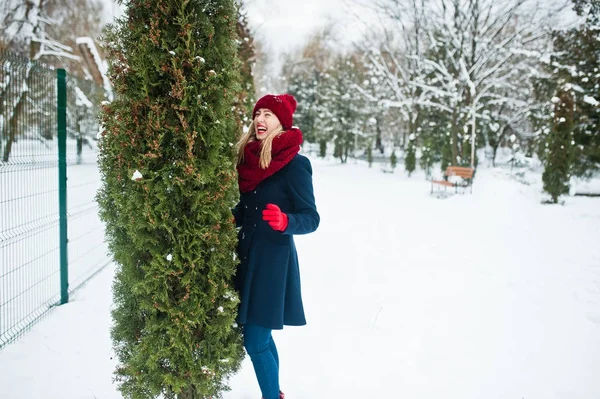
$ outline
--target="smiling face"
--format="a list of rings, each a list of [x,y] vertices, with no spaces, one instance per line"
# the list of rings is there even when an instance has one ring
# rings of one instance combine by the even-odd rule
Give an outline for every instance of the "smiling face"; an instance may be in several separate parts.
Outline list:
[[[259,108],[254,116],[254,123],[256,136],[258,140],[263,140],[278,129],[281,124],[277,116],[270,110],[266,108]]]

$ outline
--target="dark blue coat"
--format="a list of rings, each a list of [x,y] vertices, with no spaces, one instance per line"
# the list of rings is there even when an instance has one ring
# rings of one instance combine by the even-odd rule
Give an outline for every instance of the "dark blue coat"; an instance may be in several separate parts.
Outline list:
[[[260,183],[255,190],[240,194],[240,201],[233,210],[237,226],[241,228],[238,234],[239,241],[237,251],[240,261],[236,276],[236,288],[240,294],[241,302],[239,307],[238,322],[242,324],[253,324],[272,329],[282,329],[284,325],[306,325],[302,300],[298,258],[293,238],[294,234],[307,234],[316,230],[321,220],[316,209],[312,181],[312,170],[310,162],[306,157],[298,154],[283,168]],[[288,215],[288,227],[283,233],[274,230],[262,218],[262,212],[268,202],[277,205]]]

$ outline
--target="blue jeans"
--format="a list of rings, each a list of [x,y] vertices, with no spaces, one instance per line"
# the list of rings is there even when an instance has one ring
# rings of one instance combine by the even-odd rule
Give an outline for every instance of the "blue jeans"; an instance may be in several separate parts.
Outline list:
[[[277,350],[271,334],[272,330],[260,326],[248,324],[244,326],[244,346],[253,364],[257,379],[264,399],[279,399],[279,360]]]

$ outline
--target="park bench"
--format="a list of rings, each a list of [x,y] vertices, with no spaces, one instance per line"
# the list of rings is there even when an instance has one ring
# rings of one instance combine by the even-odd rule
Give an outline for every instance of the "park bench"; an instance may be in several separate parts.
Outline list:
[[[472,192],[472,185],[474,173],[474,169],[469,167],[448,166],[444,174],[444,180],[432,180],[431,192],[433,195],[434,189],[433,191],[434,185],[440,186],[439,187],[443,186],[446,191],[448,187],[454,187],[456,194],[460,186],[463,190],[463,194],[466,187],[470,187]],[[459,179],[455,179],[449,180],[449,178],[461,178]]]

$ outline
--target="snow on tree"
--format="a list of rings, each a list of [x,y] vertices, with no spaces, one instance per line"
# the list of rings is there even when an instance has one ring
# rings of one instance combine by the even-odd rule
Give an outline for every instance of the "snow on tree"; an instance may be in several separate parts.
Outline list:
[[[335,130],[334,143],[334,155],[343,163],[347,162],[348,156],[359,150],[364,150],[367,144],[368,121],[370,117],[365,99],[357,90],[357,84],[363,80],[364,72],[361,68],[360,54],[350,54],[345,56],[339,55],[325,75],[322,91],[322,99],[329,109],[331,117],[324,122]]]
[[[320,31],[313,35],[298,54],[288,54],[284,62],[282,76],[287,84],[286,91],[295,96],[298,103],[296,112],[294,116],[294,123],[302,130],[306,143],[318,143],[326,148],[328,142],[334,139],[334,128],[330,123],[333,118],[331,107],[327,102],[324,82],[330,78],[329,71],[334,62],[335,53],[329,43],[329,31]]]
[[[434,121],[439,127],[437,135],[445,136],[452,154],[451,164],[468,164],[473,161],[470,147],[473,131],[480,140],[475,145],[490,145],[498,141],[506,125],[514,126],[526,122],[531,108],[531,75],[535,76],[538,67],[545,54],[551,25],[558,15],[558,9],[543,10],[531,0],[441,0],[435,4],[415,1],[382,0],[377,6],[386,21],[386,30],[393,32],[394,41],[386,40],[379,46],[367,45],[373,66],[383,77],[392,94],[389,98],[389,105],[397,108],[404,114],[409,134],[415,134],[419,143],[424,142],[423,128]],[[501,124],[498,130],[484,129],[491,124]],[[442,118],[432,121],[430,115],[445,114]],[[434,151],[443,153],[440,141]]]
[[[551,60],[551,66],[553,70],[553,79],[565,81],[571,84],[574,92],[575,112],[574,133],[575,148],[573,174],[580,176],[589,176],[600,168],[600,19],[600,2],[588,0],[574,0],[574,9],[583,21],[579,26],[568,30],[554,32],[554,53]]]
[[[37,78],[43,69],[42,65],[65,68],[71,76],[82,78],[84,74],[80,57],[75,52],[77,33],[98,34],[100,30],[100,22],[102,6],[99,1],[75,0],[9,0],[0,5],[0,48],[3,52],[3,71],[6,81],[10,81],[13,88],[20,88],[14,93],[6,93],[6,86],[0,89],[0,98],[12,97],[3,103],[3,137],[4,141],[2,159],[8,161],[15,141],[19,136],[24,137],[30,129],[26,126],[21,126],[29,113],[34,113],[36,118],[50,122],[48,114],[38,111],[46,106],[41,104],[55,104],[54,91],[55,82],[51,79],[41,79]],[[51,131],[40,129],[37,139],[49,140],[53,138]],[[37,103],[38,107],[28,107],[26,103]],[[9,57],[8,52],[17,54]],[[5,61],[12,57],[13,61]],[[92,94],[87,91],[86,96]]]
[[[558,91],[557,96],[553,98],[554,106],[553,129],[546,142],[546,155],[544,159],[544,163],[545,169],[542,176],[544,190],[551,196],[551,203],[557,203],[560,196],[568,193],[573,161],[574,145],[574,112],[575,108],[574,99],[574,92],[570,84],[565,84],[564,87],[560,87]]]
[[[108,73],[108,63],[101,57],[94,41],[91,37],[77,37],[76,42],[80,49],[82,54],[84,57],[88,66],[88,69],[92,75],[96,83],[100,86],[104,88],[105,96],[109,102],[114,98],[110,81],[107,75]]]

